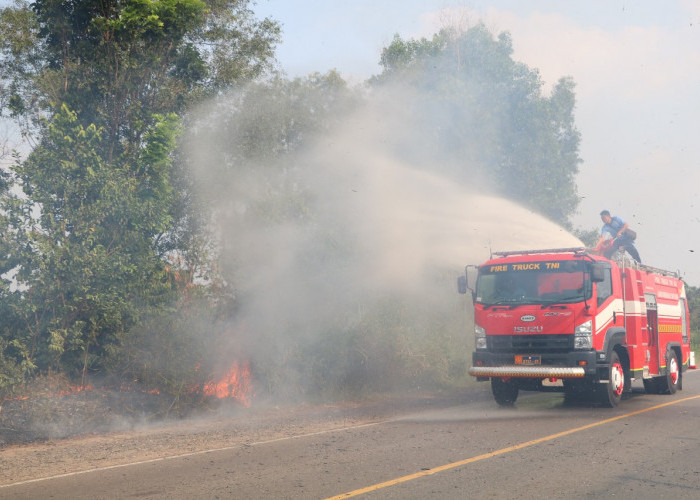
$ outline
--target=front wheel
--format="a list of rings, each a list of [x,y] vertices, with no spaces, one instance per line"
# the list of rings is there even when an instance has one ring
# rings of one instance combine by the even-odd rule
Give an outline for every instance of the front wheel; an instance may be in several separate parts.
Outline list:
[[[518,395],[519,389],[516,383],[512,379],[492,378],[491,379],[491,386],[493,395],[496,402],[501,406],[505,406],[509,407],[514,405]]]
[[[599,401],[603,406],[611,408],[617,406],[621,400],[625,385],[625,381],[624,370],[617,353],[614,349],[609,356],[608,382],[604,385],[600,384],[598,388],[599,394]]]

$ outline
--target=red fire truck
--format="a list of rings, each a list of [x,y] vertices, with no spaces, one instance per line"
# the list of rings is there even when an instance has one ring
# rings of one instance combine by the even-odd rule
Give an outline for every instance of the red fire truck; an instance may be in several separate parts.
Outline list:
[[[592,395],[605,407],[614,407],[619,403],[624,391],[629,391],[633,380],[641,379],[647,393],[673,393],[682,388],[682,375],[689,365],[690,354],[688,312],[684,284],[677,274],[650,267],[619,257],[609,260],[584,248],[555,249],[497,252],[481,266],[468,266],[458,282],[460,294],[471,289],[474,305],[475,349],[470,373],[480,381],[490,381],[493,395],[499,406],[514,405],[520,390],[563,391],[568,396],[579,393]]]

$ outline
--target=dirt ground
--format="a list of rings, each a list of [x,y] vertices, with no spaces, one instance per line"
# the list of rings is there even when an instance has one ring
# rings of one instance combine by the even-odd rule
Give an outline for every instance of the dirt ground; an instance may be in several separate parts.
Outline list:
[[[203,409],[184,418],[159,418],[157,413],[167,411],[168,401],[158,399],[158,395],[97,391],[89,391],[66,396],[4,401],[0,413],[0,484],[4,484],[139,461],[145,461],[206,450],[245,445],[383,420],[429,407],[441,407],[459,404],[468,395],[457,393],[438,393],[378,395],[359,401],[319,405],[305,403],[277,406],[254,401],[249,408],[233,401],[216,401]]]

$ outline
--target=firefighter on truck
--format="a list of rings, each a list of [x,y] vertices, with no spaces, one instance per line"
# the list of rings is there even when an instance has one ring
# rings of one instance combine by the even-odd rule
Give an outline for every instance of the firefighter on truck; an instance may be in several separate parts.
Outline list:
[[[630,390],[632,381],[641,380],[647,393],[674,393],[682,388],[682,373],[688,368],[690,355],[688,312],[684,284],[678,275],[625,259],[613,260],[594,254],[584,248],[496,252],[481,266],[467,266],[465,274],[457,280],[460,293],[471,290],[474,306],[475,352],[469,373],[481,381],[490,381],[494,398],[500,406],[514,405],[520,390],[545,391],[562,391],[567,395],[592,395],[602,406],[613,407],[619,403],[624,392]]]

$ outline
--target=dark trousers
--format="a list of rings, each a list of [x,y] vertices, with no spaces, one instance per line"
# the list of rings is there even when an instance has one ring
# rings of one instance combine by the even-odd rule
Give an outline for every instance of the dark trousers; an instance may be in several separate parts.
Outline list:
[[[631,239],[624,235],[622,235],[614,240],[614,242],[612,246],[604,252],[605,257],[609,258],[622,246],[632,257],[637,262],[641,263],[641,259],[637,250],[634,244],[634,240]]]

